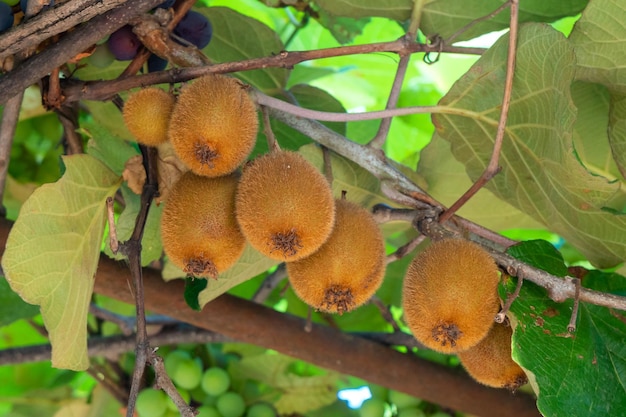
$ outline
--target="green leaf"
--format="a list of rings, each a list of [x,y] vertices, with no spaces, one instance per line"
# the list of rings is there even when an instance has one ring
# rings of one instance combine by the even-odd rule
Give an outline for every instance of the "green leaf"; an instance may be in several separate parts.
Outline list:
[[[331,404],[336,401],[336,386],[338,374],[329,371],[322,375],[302,376],[288,371],[297,361],[287,356],[273,353],[266,353],[259,355],[245,357],[233,365],[233,372],[268,385],[279,390],[282,396],[273,404],[280,415],[286,414],[303,413]]]
[[[609,125],[608,129],[611,152],[610,154],[614,159],[622,178],[626,178],[626,95],[619,95],[615,94],[611,96],[610,102]]]
[[[626,93],[626,57],[625,53],[626,37],[626,24],[624,20],[615,16],[623,16],[626,12],[626,6],[623,2],[611,0],[595,0],[590,3],[576,24],[569,38],[575,50],[577,58],[577,69],[576,76],[582,80],[604,84],[613,92]]]
[[[330,31],[333,36],[339,43],[344,44],[352,42],[354,38],[362,33],[364,27],[370,22],[370,18],[355,19],[335,16],[325,12],[324,9],[320,10],[318,19],[320,23]]]
[[[437,34],[445,39],[475,20],[490,14],[503,4],[505,0],[472,0],[460,2],[455,0],[435,0],[430,2],[425,6],[421,28],[427,36]],[[564,17],[576,15],[584,9],[589,0],[548,1],[542,0],[525,0],[520,2],[519,23],[530,22],[553,22]],[[508,8],[492,18],[478,23],[454,39],[456,41],[467,40],[490,32],[508,29],[510,22],[510,12]]]
[[[39,305],[52,345],[52,363],[54,367],[83,370],[90,366],[87,354],[87,316],[100,249],[106,214],[105,199],[113,194],[120,184],[120,178],[96,159],[87,155],[64,156],[66,172],[58,182],[44,185],[35,191],[22,207],[20,214],[9,235],[2,261],[2,267],[11,286],[26,302]]]
[[[609,111],[611,98],[607,89],[602,85],[577,81],[572,84],[571,90],[572,98],[578,110],[573,134],[574,149],[578,158],[591,173],[613,180],[621,177],[614,155],[617,160],[622,156],[617,152],[611,153],[611,145],[618,145],[619,139],[615,136],[619,136],[618,129],[614,132],[613,138],[607,135],[607,128],[609,121]],[[615,116],[620,117],[618,109],[612,107],[610,111],[616,111]],[[608,142],[613,139],[613,144]]]
[[[207,286],[207,279],[201,278],[185,278],[185,284],[184,297],[189,307],[196,311],[200,311],[202,309],[198,301],[199,297],[199,293],[204,290]]]
[[[7,281],[4,277],[0,277],[0,327],[4,326],[22,318],[29,318],[35,316],[40,311],[37,307],[26,303],[11,289]]]
[[[623,377],[626,371],[626,345],[622,342],[626,336],[626,320],[623,315],[605,308],[581,302],[578,313],[577,328],[573,335],[566,331],[571,316],[573,301],[569,300],[563,303],[552,302],[544,289],[526,281],[522,287],[519,298],[513,303],[510,314],[515,328],[513,337],[512,350],[513,357],[529,374],[531,383],[538,397],[537,404],[543,416],[581,415],[590,416],[626,415],[625,388]],[[583,284],[600,291],[626,292],[626,278],[613,274],[606,274],[599,271],[591,271],[583,280]],[[539,268],[549,270],[553,260],[549,254],[544,260],[541,256],[523,257],[525,261]],[[508,285],[507,291],[512,292],[515,284],[512,280]],[[543,250],[537,246],[536,252]]]
[[[542,269],[556,276],[563,277],[567,275],[568,271],[561,254],[552,244],[544,240],[529,240],[507,248],[508,254],[524,262]]]
[[[206,289],[200,292],[198,299],[199,305],[203,307],[209,302],[239,284],[248,280],[265,271],[279,262],[264,256],[247,244],[241,257],[235,265],[223,273],[219,275],[217,280],[212,279],[209,281]]]
[[[528,23],[520,28],[514,84],[506,131],[499,163],[503,170],[486,185],[490,191],[559,234],[585,255],[594,264],[603,267],[613,266],[626,259],[626,218],[612,213],[623,210],[624,193],[619,184],[589,173],[576,157],[573,150],[572,135],[576,115],[570,91],[575,69],[575,57],[569,44],[561,34],[548,26]],[[464,164],[471,179],[476,180],[486,168],[492,151],[501,105],[504,82],[508,37],[503,37],[481,57],[468,73],[458,81],[439,104],[457,109],[455,113],[464,115],[438,114],[433,117],[438,134],[449,142],[455,158]]]
[[[451,35],[475,20],[490,14],[503,4],[505,0],[468,0],[460,2],[456,0],[431,0],[424,6],[421,29],[427,36],[437,34],[445,39]],[[385,17],[400,21],[408,20],[411,16],[413,0],[317,0],[316,4],[329,13],[339,16],[346,16],[356,18],[375,16]],[[520,4],[519,22],[553,22],[567,16],[575,15],[581,12],[589,0],[552,1],[536,0],[526,0]],[[471,39],[483,34],[508,28],[510,20],[508,9],[491,18],[478,23],[457,37],[456,41]]]
[[[139,150],[123,138],[112,133],[112,131],[99,123],[91,122],[82,123],[82,130],[84,134],[88,135],[89,139],[87,146],[87,153],[95,157],[109,167],[112,171],[121,176],[125,168],[126,162],[134,156],[139,154]]]
[[[213,36],[209,45],[203,50],[213,61],[218,63],[225,62],[240,61],[252,58],[265,57],[277,54],[284,50],[284,46],[276,33],[267,26],[255,19],[240,14],[229,8],[223,7],[213,7],[209,8],[198,8],[197,11],[203,14],[211,21],[213,28]],[[279,93],[286,86],[289,71],[281,68],[267,68],[259,70],[241,72],[237,74],[241,79],[268,94]],[[245,28],[245,36],[242,36],[242,28]]]

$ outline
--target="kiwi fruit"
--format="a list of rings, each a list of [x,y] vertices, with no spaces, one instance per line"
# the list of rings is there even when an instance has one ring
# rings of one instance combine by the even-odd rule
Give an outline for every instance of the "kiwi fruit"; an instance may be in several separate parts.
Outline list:
[[[312,255],[329,237],[335,223],[335,203],[329,183],[318,170],[298,153],[284,150],[277,150],[257,158],[245,167],[238,187],[236,199],[236,217],[243,234],[251,245],[260,252],[270,258],[282,261],[294,261]]]
[[[469,374],[478,382],[491,387],[498,388],[505,388],[513,391],[527,382],[527,378],[522,368],[511,358],[511,350],[512,330],[510,326],[501,324],[494,324],[485,338],[473,347],[465,351],[458,353],[458,357]]]
[[[136,91],[129,96],[124,105],[123,110],[123,119],[129,131],[135,138],[137,142],[149,146],[156,146],[167,141],[168,135],[169,122],[175,102],[175,97],[171,94],[159,88],[152,87]]]
[[[227,176],[213,178],[198,176],[188,171],[172,186],[162,214],[161,223],[161,234],[165,253],[173,263],[184,271],[188,276],[214,278],[234,264],[240,258],[245,246],[245,240],[238,227],[234,213],[235,194],[239,175],[235,173]]]
[[[499,299],[497,293],[499,278],[498,269],[492,257],[478,245],[463,239],[445,239],[433,243],[413,259],[407,271],[403,285],[403,308],[406,321],[415,338],[426,347],[444,353],[454,353],[466,350],[475,345],[485,337],[494,322],[494,318],[499,308]]]
[[[319,311],[331,313],[342,313],[350,311],[364,303],[372,297],[382,283],[386,267],[384,239],[370,212],[354,203],[342,199],[336,201],[336,218],[334,228],[328,240],[313,254],[303,259],[285,264],[289,281],[295,293],[306,303]]]
[[[236,79],[220,75],[206,75],[185,86],[182,90],[174,107],[170,123],[169,138],[178,157],[197,175],[213,177],[226,175],[236,170],[248,157],[254,146],[258,130],[258,122],[255,104],[248,95],[243,85]]]

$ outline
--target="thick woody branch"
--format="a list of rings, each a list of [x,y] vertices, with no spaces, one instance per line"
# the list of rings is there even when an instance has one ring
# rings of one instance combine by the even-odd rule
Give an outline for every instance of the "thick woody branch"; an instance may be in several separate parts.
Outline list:
[[[93,18],[127,2],[129,0],[72,0],[39,14],[20,25],[14,27],[0,37],[0,59],[37,45],[53,36],[66,31],[79,24],[87,22]]]
[[[111,10],[92,19],[90,24],[81,26],[66,34],[63,38],[40,53],[26,60],[0,79],[0,104],[4,104],[9,98],[13,97],[21,91],[66,62],[98,41],[138,16],[160,4],[163,0],[136,0],[125,3],[121,6]]]

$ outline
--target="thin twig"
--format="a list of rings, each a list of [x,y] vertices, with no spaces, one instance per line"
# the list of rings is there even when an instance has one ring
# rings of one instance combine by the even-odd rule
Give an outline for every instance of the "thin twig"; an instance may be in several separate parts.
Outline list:
[[[269,151],[270,152],[280,151],[280,147],[277,141],[272,129],[268,111],[265,106],[261,106],[261,111],[263,122],[263,131],[266,137],[267,142]]]
[[[400,328],[398,324],[394,318],[388,306],[385,305],[380,298],[375,295],[369,300],[369,303],[377,307],[383,318],[386,321],[390,324],[395,332],[401,332]]]
[[[75,80],[68,81],[64,86],[64,93],[67,101],[92,100],[104,100],[116,93],[138,87],[159,84],[185,82],[209,74],[218,74],[269,68],[293,68],[296,64],[306,61],[324,58],[357,54],[378,53],[382,52],[397,53],[413,53],[437,51],[432,45],[414,43],[408,44],[402,39],[394,41],[361,45],[355,45],[307,51],[286,51],[266,57],[188,68],[176,68],[130,77],[120,80],[79,82]],[[451,47],[441,46],[442,52],[465,54],[482,54],[487,50],[483,48]],[[3,79],[0,83],[0,103],[4,102],[10,95],[4,91],[5,83]],[[39,72],[43,75],[47,72]]]
[[[63,134],[66,151],[66,154],[71,155],[84,153],[82,140],[78,132],[79,125],[78,114],[78,103],[70,103],[61,105],[61,107],[54,110],[63,127],[64,132]]]
[[[377,223],[381,224],[386,223],[392,221],[398,221],[413,222],[417,214],[417,211],[412,209],[400,209],[391,207],[381,203],[382,204],[377,204],[372,207],[372,213]]]
[[[410,253],[426,239],[426,236],[421,234],[418,236],[399,248],[394,252],[386,256],[386,263],[388,264],[395,261],[402,259]]]
[[[334,177],[333,176],[331,150],[325,146],[321,146],[322,150],[323,160],[324,175],[328,182],[332,187]]]
[[[156,148],[140,146],[142,153],[147,175],[147,179],[140,198],[141,205],[131,238],[123,244],[122,250],[128,257],[129,267],[133,279],[137,322],[136,320],[137,332],[136,361],[133,373],[127,413],[127,417],[133,417],[136,399],[139,391],[144,371],[151,354],[146,328],[146,322],[144,304],[144,296],[141,261],[141,242],[151,202],[158,191],[156,162],[157,158]]]
[[[17,124],[19,120],[19,114],[24,94],[22,91],[8,101],[4,107],[2,115],[2,120],[0,124],[0,217],[6,217],[6,210],[2,204],[8,171],[8,167],[10,158],[10,150],[12,145]]]
[[[109,243],[111,250],[113,254],[117,254],[119,247],[119,240],[118,242],[116,227],[115,222],[114,201],[112,197],[107,197],[106,203],[107,207],[107,215],[109,230]]]
[[[491,19],[510,6],[511,6],[512,1],[508,0],[492,12],[486,15],[479,18],[475,19],[464,26],[458,30],[450,36],[443,42],[446,44],[452,44],[456,38],[479,23],[487,20]]]
[[[120,383],[116,383],[115,378],[111,376],[107,369],[101,365],[92,363],[90,368],[86,370],[88,374],[102,385],[116,400],[122,404],[126,404],[128,400],[128,395],[126,390]]]
[[[154,352],[150,352],[149,361],[155,371],[156,376],[155,383],[155,388],[165,391],[177,407],[182,417],[195,417],[195,409],[187,404],[169,377],[164,367],[163,358],[162,358]]]
[[[571,315],[569,323],[567,329],[569,333],[573,333],[576,329],[576,325],[579,307],[580,297],[581,284],[581,280],[577,278],[573,278],[570,280],[574,283],[575,287],[574,301]]]
[[[389,96],[385,109],[392,109],[396,108],[408,67],[410,61],[411,55],[400,52],[399,54],[400,58]],[[425,5],[425,0],[414,0],[411,18],[408,30],[404,38],[407,43],[415,42],[416,34],[419,29],[423,9]],[[382,118],[378,131],[372,140],[367,144],[371,147],[381,149],[386,141],[392,121],[392,117]]]
[[[523,283],[523,278],[518,277],[516,287],[513,293],[508,296],[506,301],[502,307],[500,311],[495,317],[494,321],[497,323],[502,323],[506,320],[506,315],[510,309],[512,304],[518,297],[520,293]]]
[[[134,317],[117,314],[93,304],[91,304],[89,308],[89,312],[100,319],[106,320],[115,324],[119,327],[123,334],[127,336],[134,334],[135,330],[136,318]],[[169,325],[178,324],[179,322],[169,317],[160,315],[153,315],[146,317],[146,325]]]
[[[261,286],[257,290],[257,292],[252,296],[251,300],[258,303],[263,303],[280,282],[287,277],[286,269],[284,262],[278,266],[276,270],[268,275],[264,280]]]
[[[518,30],[519,0],[510,0],[511,14],[510,21],[509,42],[503,98],[501,111],[492,153],[488,166],[474,184],[447,210],[440,217],[440,221],[444,222],[450,218],[457,211],[491,179],[500,171],[499,162],[500,153],[502,148],[512,93],[514,76]]]

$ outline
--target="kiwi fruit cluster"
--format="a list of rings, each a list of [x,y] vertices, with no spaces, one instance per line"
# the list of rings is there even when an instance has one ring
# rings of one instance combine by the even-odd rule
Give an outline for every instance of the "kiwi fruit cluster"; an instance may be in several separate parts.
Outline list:
[[[384,240],[372,215],[365,209],[344,199],[335,200],[330,183],[314,166],[298,153],[272,147],[272,151],[256,158],[240,169],[254,147],[258,130],[256,107],[241,83],[233,78],[219,75],[207,75],[182,88],[177,98],[158,88],[144,89],[130,96],[124,111],[124,120],[139,142],[149,146],[156,146],[168,141],[180,161],[189,169],[170,187],[161,219],[161,232],[164,250],[169,259],[189,276],[214,278],[237,262],[247,242],[265,256],[286,263],[290,281],[295,293],[305,302],[319,311],[342,314],[351,310],[367,301],[381,285],[386,266]]]
[[[433,243],[413,259],[407,271],[403,285],[403,308],[407,324],[416,339],[425,346],[433,350],[449,354],[457,354],[471,376],[479,382],[495,387],[515,389],[525,382],[525,374],[511,358],[511,329],[494,323],[494,318],[500,306],[497,288],[500,280],[497,266],[489,253],[475,243],[462,239],[444,239]]]
[[[235,79],[220,75],[206,75],[183,87],[178,97],[158,88],[146,88],[131,94],[124,106],[123,115],[125,123],[138,142],[148,146],[159,146],[166,142],[170,144],[176,156],[188,170],[169,188],[161,221],[161,233],[164,250],[170,261],[185,272],[188,276],[214,278],[237,262],[245,247],[246,241],[235,218],[235,197],[240,175],[238,170],[253,149],[258,131],[258,122],[255,104],[245,91],[245,86]]]

